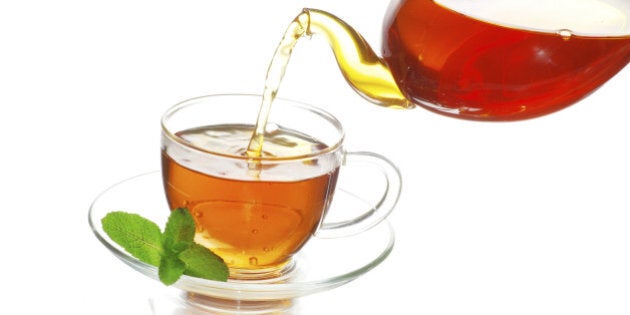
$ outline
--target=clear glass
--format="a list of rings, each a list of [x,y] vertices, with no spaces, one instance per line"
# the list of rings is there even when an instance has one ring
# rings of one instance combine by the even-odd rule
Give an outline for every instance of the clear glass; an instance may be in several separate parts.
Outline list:
[[[339,121],[329,114],[315,107],[288,100],[275,99],[268,121],[262,156],[247,155],[247,143],[252,133],[261,102],[261,95],[212,95],[192,99],[179,103],[165,113],[162,120],[162,171],[165,190],[170,209],[186,206],[197,222],[196,241],[212,250],[224,259],[230,268],[230,277],[235,280],[276,282],[291,275],[296,266],[291,257],[302,248],[315,233],[320,238],[337,238],[361,233],[383,221],[394,207],[400,194],[401,178],[396,166],[384,157],[372,152],[344,152],[343,147],[344,132]],[[377,172],[381,177],[366,183],[360,175],[354,182],[364,181],[361,185],[355,185],[348,193],[361,195],[363,188],[383,187],[380,198],[358,215],[335,222],[322,223],[338,191],[336,187],[338,178],[344,169],[369,164],[366,174]]]
[[[626,0],[434,0],[394,0],[385,16],[382,45],[382,58],[377,55],[358,32],[336,16],[320,10],[306,9],[294,20],[304,24],[305,35],[322,36],[331,47],[341,71],[350,85],[362,96],[376,104],[396,108],[412,108],[416,105],[444,115],[463,119],[487,121],[511,121],[537,117],[551,113],[578,102],[601,86],[628,64],[630,57],[630,1]]]
[[[362,233],[342,238],[322,238],[314,237],[294,256],[295,266],[291,276],[274,283],[264,283],[235,281],[221,282],[183,276],[172,286],[193,298],[188,302],[197,304],[234,303],[228,301],[271,301],[275,304],[252,304],[251,307],[268,308],[279,303],[274,301],[288,300],[302,296],[332,289],[354,280],[377,266],[387,258],[392,250],[395,242],[394,231],[386,220]],[[162,179],[159,170],[130,178],[115,184],[100,194],[91,205],[89,213],[89,223],[94,233],[104,246],[123,262],[148,277],[158,280],[157,268],[140,261],[133,257],[109,238],[102,228],[100,221],[106,214],[114,209],[137,213],[155,222],[163,227],[168,217],[168,206],[163,195]],[[343,210],[357,216],[372,205],[346,191],[345,187],[338,187],[338,192],[331,206],[332,211]],[[347,254],[348,250],[352,250],[352,255]]]
[[[453,117],[476,120],[505,121],[532,118],[554,112],[579,101],[598,88],[630,62],[630,0],[561,0],[556,1],[536,0],[396,0],[387,17],[384,30],[383,55],[404,95],[414,103],[433,111]]]

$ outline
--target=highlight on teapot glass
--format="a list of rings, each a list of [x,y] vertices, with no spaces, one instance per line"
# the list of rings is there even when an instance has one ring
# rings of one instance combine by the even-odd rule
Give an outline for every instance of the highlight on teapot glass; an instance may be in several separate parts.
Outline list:
[[[391,4],[384,21],[382,57],[378,56],[356,30],[335,16],[321,10],[305,9],[293,22],[303,23],[304,35],[323,35],[331,46],[344,77],[359,94],[379,105],[400,108],[422,107],[447,116],[473,120],[496,121],[508,121],[532,118],[555,112],[579,101],[598,88],[626,66],[630,60],[630,0],[475,0],[400,0]]]

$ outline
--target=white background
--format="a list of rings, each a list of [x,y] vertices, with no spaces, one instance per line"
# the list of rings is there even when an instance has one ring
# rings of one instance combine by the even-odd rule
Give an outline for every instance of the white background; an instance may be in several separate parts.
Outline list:
[[[1,282],[0,313],[27,314],[45,313],[126,314],[150,313],[146,299],[160,284],[136,273],[113,257],[93,236],[87,224],[87,208],[100,191],[124,178],[159,168],[159,119],[162,112],[178,101],[201,95],[230,92],[260,92],[268,62],[286,25],[305,5],[331,11],[355,27],[378,50],[386,1],[279,0],[259,1],[162,0],[56,1],[25,0],[0,2],[0,202]],[[398,111],[374,107],[355,94],[345,83],[325,42],[315,38],[298,44],[279,96],[306,101],[333,112],[346,127],[349,149],[373,150],[387,156],[398,165],[404,176],[403,195],[390,220],[396,230],[397,244],[388,261],[354,283],[304,300],[301,313],[338,314],[630,314],[630,155],[628,148],[630,67],[582,102],[553,115],[517,123],[477,123],[446,118],[421,109]]]

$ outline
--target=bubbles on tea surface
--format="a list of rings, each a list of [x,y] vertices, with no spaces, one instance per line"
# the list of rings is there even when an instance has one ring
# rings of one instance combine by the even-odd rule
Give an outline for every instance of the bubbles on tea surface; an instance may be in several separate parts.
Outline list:
[[[269,252],[273,249],[269,247],[264,246],[266,247],[263,247],[263,251],[265,252]]]
[[[259,231],[256,229],[252,229],[251,232],[253,234],[258,234]]]
[[[558,33],[562,38],[563,40],[568,41],[571,37],[573,34],[571,30],[566,29],[562,29],[558,31]]]
[[[230,124],[228,125],[208,126],[181,131],[177,134],[191,146],[198,148],[205,152],[214,152],[218,155],[194,152],[187,148],[180,148],[178,144],[172,144],[173,149],[168,152],[168,157],[177,164],[198,172],[208,175],[239,180],[257,180],[292,181],[321,175],[335,167],[337,163],[334,156],[324,164],[316,167],[305,169],[302,164],[294,163],[275,163],[275,158],[281,159],[311,155],[326,150],[327,145],[305,134],[277,125],[279,129],[273,133],[265,135],[264,149],[260,154],[265,159],[262,163],[257,160],[241,159],[247,156],[246,152],[247,144],[251,136],[253,127],[249,125]],[[313,160],[305,159],[315,166]],[[226,159],[224,156],[235,157]],[[294,171],[299,167],[299,172]]]
[[[254,266],[258,265],[258,261],[257,257],[250,257],[249,260],[249,264]]]

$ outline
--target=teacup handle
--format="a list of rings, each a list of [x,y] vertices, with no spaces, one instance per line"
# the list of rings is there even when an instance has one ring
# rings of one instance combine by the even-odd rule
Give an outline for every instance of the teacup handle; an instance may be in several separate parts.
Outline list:
[[[402,182],[401,174],[396,166],[385,157],[375,153],[362,151],[360,152],[346,152],[344,158],[342,167],[346,167],[361,164],[369,165],[382,173],[385,183],[385,187],[381,197],[378,200],[372,207],[355,218],[336,222],[323,222],[315,233],[315,236],[321,238],[335,238],[349,236],[357,234],[367,230],[375,226],[384,220],[393,210],[399,198],[401,192]],[[330,210],[335,211],[335,209]]]

